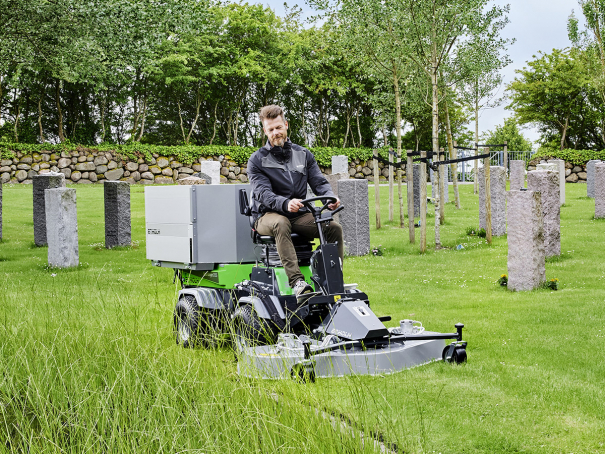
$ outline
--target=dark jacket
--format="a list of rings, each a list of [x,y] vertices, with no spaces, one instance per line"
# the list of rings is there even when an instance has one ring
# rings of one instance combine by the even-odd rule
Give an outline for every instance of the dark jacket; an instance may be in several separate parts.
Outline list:
[[[327,179],[323,176],[313,155],[310,151],[298,145],[291,143],[291,157],[286,162],[280,163],[270,151],[271,146],[268,141],[267,144],[252,154],[248,162],[247,175],[252,186],[251,209],[255,220],[267,212],[275,212],[291,218],[301,216],[301,212],[293,213],[287,211],[288,202],[292,199],[305,199],[307,195],[307,183],[316,195],[335,196]]]

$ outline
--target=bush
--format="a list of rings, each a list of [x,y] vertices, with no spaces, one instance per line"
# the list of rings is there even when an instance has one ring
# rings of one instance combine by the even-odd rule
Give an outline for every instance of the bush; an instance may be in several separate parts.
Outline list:
[[[545,160],[552,159],[561,159],[574,165],[584,166],[590,160],[605,160],[605,150],[595,151],[597,150],[576,150],[570,149],[558,150],[546,147],[542,147],[533,155],[529,164],[534,165],[544,158]]]
[[[169,146],[151,145],[136,143],[121,145],[104,143],[92,146],[78,145],[67,142],[62,144],[29,144],[0,142],[0,156],[4,159],[13,158],[16,151],[24,154],[41,153],[45,152],[50,153],[56,152],[82,150],[109,151],[119,156],[134,160],[141,158],[150,161],[154,153],[163,156],[174,156],[178,161],[189,165],[201,157],[225,156],[241,165],[246,164],[250,156],[257,148],[253,147],[221,146],[223,145],[201,146],[187,145]],[[366,161],[372,158],[372,149],[366,148],[313,147],[309,149],[314,155],[319,165],[325,167],[330,167],[332,156],[339,155],[347,155],[351,161],[355,159]],[[380,149],[380,156],[388,158],[388,149]]]

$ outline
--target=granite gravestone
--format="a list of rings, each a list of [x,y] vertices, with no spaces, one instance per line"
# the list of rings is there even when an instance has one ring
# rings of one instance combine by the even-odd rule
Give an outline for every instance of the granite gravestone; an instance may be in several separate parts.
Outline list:
[[[544,232],[544,237],[545,253],[546,257],[555,256],[559,256],[561,252],[560,239],[560,201],[559,172],[548,170],[536,170],[528,172],[528,190],[541,193],[541,204]]]
[[[105,247],[109,249],[118,246],[131,246],[131,220],[130,197],[130,183],[123,181],[105,181],[104,186],[105,233]]]
[[[206,181],[206,184],[220,184],[221,168],[221,163],[217,161],[200,161],[200,167],[201,165],[200,173],[207,175],[211,181]]]
[[[36,246],[43,246],[47,245],[47,233],[46,229],[47,223],[46,214],[45,189],[61,188],[65,188],[65,175],[62,173],[49,172],[41,175],[36,175],[32,177],[33,187],[33,212],[34,234],[34,242]]]
[[[525,169],[526,165],[525,161],[521,160],[510,160],[510,191],[516,191],[525,187]]]
[[[560,204],[561,206],[565,204],[565,161],[560,159],[556,159],[554,160],[550,160],[549,163],[553,163],[557,166],[557,170],[559,174],[559,184]]]
[[[342,225],[345,250],[349,255],[358,256],[369,254],[370,248],[369,206],[368,185],[368,181],[360,179],[347,179],[345,180],[338,180],[338,193],[341,201],[345,208],[340,214],[340,224]]]
[[[507,192],[508,206],[507,214],[508,226],[508,290],[521,291],[537,289],[545,281],[545,265],[544,232],[541,202],[541,196],[539,192],[527,190],[517,190]]]
[[[420,164],[413,164],[413,188],[414,210],[414,217],[420,217],[420,190],[421,192],[420,185]]]
[[[335,156],[332,156],[332,174],[348,174],[349,169],[348,164],[348,156],[344,155],[339,155]]]
[[[595,164],[594,188],[595,208],[595,218],[605,218],[605,162],[600,162]]]
[[[594,192],[595,170],[595,165],[602,161],[598,160],[589,160],[586,166],[587,174],[587,196],[591,198],[595,198]]]
[[[504,167],[496,166],[490,166],[490,182],[492,231],[492,236],[501,236],[506,234],[506,171]],[[479,227],[483,229],[487,229],[487,224],[486,217],[487,213],[485,187],[485,170],[482,166],[478,171],[479,199]]]
[[[46,228],[45,232],[48,243],[48,264],[53,267],[65,268],[78,266],[79,262],[76,198],[76,190],[62,187],[45,190],[45,198]]]
[[[0,180],[0,241],[2,241],[2,231],[3,233],[2,226],[2,187],[2,183]]]

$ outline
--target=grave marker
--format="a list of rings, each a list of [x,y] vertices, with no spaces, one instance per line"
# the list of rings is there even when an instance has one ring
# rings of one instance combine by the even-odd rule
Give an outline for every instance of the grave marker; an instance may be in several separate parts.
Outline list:
[[[364,179],[346,179],[344,180],[338,180],[338,191],[339,197],[346,209],[340,212],[340,224],[342,225],[345,250],[349,255],[358,256],[369,254],[370,248],[369,204],[368,185],[368,181]]]
[[[546,257],[557,256],[561,254],[560,239],[560,203],[559,172],[550,170],[535,170],[528,172],[528,189],[537,192],[541,193],[541,204],[544,232],[544,237],[545,253]]]
[[[45,190],[49,189],[65,187],[65,175],[62,173],[49,172],[41,175],[36,175],[32,177],[33,189],[33,212],[34,234],[34,242],[36,246],[43,246],[47,245],[47,224],[46,213]]]
[[[53,267],[64,268],[78,266],[79,262],[78,236],[77,223],[76,194],[76,190],[69,188],[59,187],[45,190],[45,198],[46,226],[45,233],[48,243],[48,264]]]
[[[605,162],[600,162],[595,164],[594,190],[595,206],[595,218],[605,218]]]
[[[105,181],[104,186],[105,233],[105,247],[109,249],[118,246],[131,246],[131,220],[130,197],[130,183],[123,181]]]
[[[545,266],[544,231],[541,202],[541,193],[528,190],[508,191],[508,209],[507,213],[508,227],[508,289],[515,291],[533,290],[539,287],[545,280]]]

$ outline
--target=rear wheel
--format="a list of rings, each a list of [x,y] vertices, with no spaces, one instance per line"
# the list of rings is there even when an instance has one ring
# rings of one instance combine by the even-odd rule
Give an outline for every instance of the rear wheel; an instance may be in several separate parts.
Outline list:
[[[255,346],[271,344],[275,342],[275,333],[270,324],[265,320],[260,318],[252,306],[248,304],[243,304],[235,310],[233,318],[233,329],[235,337],[235,341],[242,346]]]
[[[444,348],[442,355],[443,360],[448,362],[458,364],[463,363],[467,361],[467,356],[466,351],[464,347],[456,347],[452,353],[450,358],[447,357],[450,347],[449,345]]]

